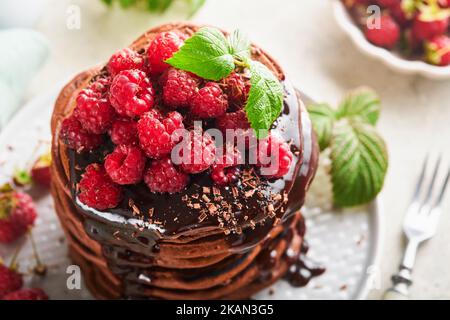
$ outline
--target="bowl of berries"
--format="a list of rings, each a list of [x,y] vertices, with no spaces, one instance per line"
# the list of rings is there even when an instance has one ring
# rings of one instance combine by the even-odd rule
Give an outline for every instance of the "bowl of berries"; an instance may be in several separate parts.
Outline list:
[[[358,48],[364,53],[381,61],[394,70],[407,74],[419,74],[426,77],[436,79],[450,79],[450,0],[336,0],[333,4],[334,14],[339,26],[347,33]]]

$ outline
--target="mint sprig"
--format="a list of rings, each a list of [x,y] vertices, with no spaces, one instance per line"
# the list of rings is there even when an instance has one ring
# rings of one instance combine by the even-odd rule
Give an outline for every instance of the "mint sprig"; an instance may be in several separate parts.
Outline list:
[[[191,37],[185,41],[184,45],[169,59],[166,62],[176,68],[191,72],[205,79],[217,81],[226,77],[235,69],[234,59],[229,47],[228,42],[222,32],[214,28],[205,27],[201,29]]]
[[[277,77],[263,64],[251,59],[251,43],[244,34],[237,30],[226,38],[219,29],[205,27],[196,32],[193,36],[186,40],[183,46],[166,62],[176,68],[191,72],[207,80],[218,81],[227,77],[237,68],[247,68],[250,72],[250,79],[251,87],[245,109],[248,119],[257,137],[263,138],[281,112],[283,103],[283,88]]]
[[[265,136],[273,123],[277,118],[281,111],[283,103],[283,87],[273,73],[263,64],[257,61],[250,61],[251,85],[247,103],[245,109],[248,119],[258,138]]]
[[[333,197],[336,205],[346,207],[364,204],[373,200],[382,189],[388,166],[388,156],[385,143],[374,127],[378,121],[380,109],[380,101],[375,92],[367,88],[361,88],[350,92],[336,110],[325,104],[316,104],[308,106],[312,122],[322,150],[330,147],[331,169],[331,179],[333,186]]]

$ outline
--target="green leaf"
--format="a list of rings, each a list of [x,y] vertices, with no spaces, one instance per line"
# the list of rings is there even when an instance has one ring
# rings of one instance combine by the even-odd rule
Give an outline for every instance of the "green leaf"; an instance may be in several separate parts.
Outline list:
[[[189,0],[190,4],[190,12],[189,17],[191,17],[205,4],[206,0]]]
[[[128,8],[136,3],[136,0],[119,0],[120,5],[124,8]]]
[[[281,112],[283,103],[283,95],[284,91],[282,86],[278,79],[266,66],[259,62],[255,61],[249,61],[249,67],[251,74],[251,86],[248,99],[245,108],[249,122],[254,130],[257,137],[261,137],[264,136],[265,131],[270,129],[270,128]]]
[[[318,138],[320,149],[322,151],[327,148],[330,144],[331,139],[332,135],[333,125],[335,120],[334,111],[328,104],[313,104],[308,106],[308,111],[315,131]]]
[[[250,47],[251,45],[249,39],[239,30],[235,30],[228,38],[230,49],[229,49],[233,56],[243,61],[246,61],[249,57],[250,59]]]
[[[205,27],[196,32],[191,38],[187,39],[179,51],[174,54],[172,58],[165,61],[176,68],[189,71],[205,79],[217,81],[227,77],[235,68],[233,57],[229,50],[229,46],[227,40],[221,31],[215,28]]]
[[[380,109],[380,102],[379,98],[376,93],[372,90],[368,88],[359,88],[349,93],[339,107],[336,114],[337,119],[346,118],[357,118],[362,121],[374,125],[377,123],[379,117]]]
[[[385,143],[372,126],[368,124],[352,120],[345,120],[337,122],[333,131],[333,136],[331,144],[331,152],[332,168],[331,172],[333,188],[334,201],[336,205],[344,207],[360,205],[367,203],[374,199],[381,190],[383,186],[388,164],[388,157]]]
[[[102,2],[109,6],[113,5],[112,4],[112,0],[102,0]]]
[[[161,0],[160,9],[161,12],[164,12],[172,5],[173,1],[174,0]]]

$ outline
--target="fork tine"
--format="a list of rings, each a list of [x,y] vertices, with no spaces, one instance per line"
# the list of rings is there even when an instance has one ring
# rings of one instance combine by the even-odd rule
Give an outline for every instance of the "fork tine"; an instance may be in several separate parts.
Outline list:
[[[436,207],[440,205],[442,201],[447,187],[450,179],[450,166],[448,171],[439,195],[434,205],[434,207]]]
[[[427,155],[424,160],[421,173],[417,182],[415,191],[413,197],[412,201],[418,200],[423,183],[425,175],[428,162],[429,155]]]
[[[438,173],[441,161],[441,155],[440,155],[435,166],[435,167],[430,184],[429,185],[428,191],[423,203],[424,205],[428,205],[430,204],[432,195],[435,185],[436,178]]]

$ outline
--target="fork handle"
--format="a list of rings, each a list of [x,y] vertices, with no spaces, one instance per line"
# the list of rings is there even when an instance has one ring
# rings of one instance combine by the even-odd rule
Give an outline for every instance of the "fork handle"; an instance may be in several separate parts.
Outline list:
[[[397,274],[393,275],[391,279],[394,286],[386,291],[383,297],[384,300],[407,300],[409,295],[409,288],[412,284],[412,270],[402,265],[401,265]]]

